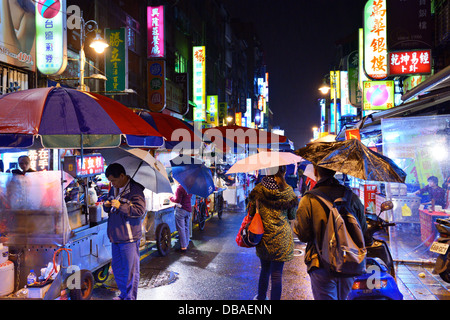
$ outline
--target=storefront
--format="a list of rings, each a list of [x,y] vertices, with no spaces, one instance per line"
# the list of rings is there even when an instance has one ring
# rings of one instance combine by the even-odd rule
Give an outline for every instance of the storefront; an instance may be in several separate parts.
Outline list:
[[[450,175],[450,166],[448,160],[450,153],[450,68],[449,66],[402,96],[403,104],[394,108],[371,115],[365,122],[361,129],[361,136],[363,143],[394,160],[407,174],[405,184],[376,182],[365,182],[373,185],[376,190],[375,197],[367,197],[360,195],[366,207],[375,208],[375,212],[379,212],[380,204],[386,200],[391,200],[394,205],[393,209],[383,213],[383,218],[396,223],[396,227],[390,227],[389,231],[391,248],[394,259],[401,261],[426,261],[435,258],[435,254],[429,252],[429,248],[436,236],[434,221],[438,218],[450,218],[450,197],[446,181]],[[430,184],[430,177],[435,180],[442,196],[438,199],[433,199],[432,193],[423,188]],[[368,201],[376,202],[371,206]],[[360,192],[364,184],[361,183]]]

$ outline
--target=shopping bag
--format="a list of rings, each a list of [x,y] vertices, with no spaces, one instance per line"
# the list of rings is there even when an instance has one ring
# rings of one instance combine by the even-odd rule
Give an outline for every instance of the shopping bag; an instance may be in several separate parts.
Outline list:
[[[256,212],[252,219],[247,213],[247,215],[251,220],[246,223],[242,228],[241,224],[241,229],[238,235],[240,235],[240,239],[239,241],[243,244],[239,246],[248,247],[253,247],[259,244],[262,239],[264,232],[263,224],[261,217],[259,213],[259,205],[257,200],[256,203]]]
[[[242,222],[238,234],[237,232],[236,241],[237,245],[241,247],[248,247],[244,242],[241,235],[243,229],[250,223],[252,219],[248,213],[244,218]]]

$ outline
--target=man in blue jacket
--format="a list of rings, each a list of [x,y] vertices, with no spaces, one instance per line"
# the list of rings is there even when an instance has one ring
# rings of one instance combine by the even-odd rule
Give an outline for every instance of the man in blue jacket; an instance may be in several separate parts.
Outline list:
[[[136,300],[139,281],[139,268],[140,260],[139,249],[140,239],[142,235],[142,219],[145,214],[145,204],[144,187],[126,175],[126,172],[123,166],[117,163],[113,163],[107,167],[105,174],[107,178],[111,183],[112,187],[108,195],[108,199],[103,205],[105,212],[109,213],[107,232],[109,238],[112,244],[112,267],[116,283],[121,293],[115,300]]]

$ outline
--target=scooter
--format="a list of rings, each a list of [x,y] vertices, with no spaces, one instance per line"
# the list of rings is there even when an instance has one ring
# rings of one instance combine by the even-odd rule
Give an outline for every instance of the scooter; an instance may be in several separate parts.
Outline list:
[[[390,226],[395,226],[395,223],[389,223],[380,218],[381,212],[393,209],[393,203],[389,201],[381,203],[381,209],[379,215],[366,213],[366,219],[368,227],[366,238],[367,242],[366,247],[367,251],[366,262],[366,273],[360,276],[356,276],[348,300],[403,300],[403,296],[399,290],[395,278],[395,270],[394,263],[388,246],[385,240],[374,238],[373,235],[377,232],[383,230]]]
[[[448,250],[450,245],[450,218],[444,219],[437,218],[435,224],[435,226],[440,235],[432,245],[431,244],[430,251],[432,252],[440,254],[439,255],[436,260],[436,263],[433,272],[440,275],[441,278],[446,282],[450,283],[450,250]]]

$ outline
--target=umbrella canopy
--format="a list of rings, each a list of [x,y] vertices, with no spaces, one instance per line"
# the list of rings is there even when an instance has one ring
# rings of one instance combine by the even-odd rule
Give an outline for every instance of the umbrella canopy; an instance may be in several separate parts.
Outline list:
[[[262,146],[267,146],[271,144],[279,144],[284,143],[288,140],[285,136],[279,135],[262,130],[251,128],[244,127],[236,125],[229,126],[223,126],[208,128],[203,130],[204,137],[209,139],[213,141],[213,137],[221,137],[231,141],[237,144],[243,145]]]
[[[347,174],[360,179],[374,181],[397,182],[404,183],[407,174],[393,162],[390,158],[373,151],[368,148],[357,139],[350,140],[335,142],[322,142],[309,144],[305,147],[295,151],[296,154],[313,163],[319,166]]]
[[[178,143],[182,142],[189,143],[189,147],[193,148],[192,146],[195,142],[196,146],[200,146],[202,139],[200,130],[197,132],[192,125],[178,118],[163,113],[151,112],[140,110],[134,111],[144,120],[159,132],[165,138],[165,148],[170,150],[174,148]]]
[[[215,188],[213,178],[210,169],[204,166],[200,161],[191,158],[190,157],[191,161],[183,161],[185,157],[180,157],[171,160],[172,171],[174,179],[178,181],[189,194],[197,195],[201,197],[206,198],[214,192]]]
[[[0,96],[0,147],[9,148],[28,148],[33,147],[56,148],[107,148],[119,146],[122,142],[122,136],[128,146],[139,147],[160,147],[163,143],[163,136],[128,108],[116,101],[101,95],[60,87],[50,87],[48,88],[39,88],[15,92]]]
[[[295,164],[304,160],[303,158],[292,153],[288,152],[262,151],[260,152],[238,161],[227,171],[227,174],[242,172],[242,173],[254,171],[267,168],[278,167],[284,165]]]
[[[119,148],[115,149],[103,149],[100,151],[108,164],[117,163],[121,164],[125,169],[128,175],[148,189],[156,193],[172,193],[172,189],[164,166],[145,150],[139,149],[126,149]]]

